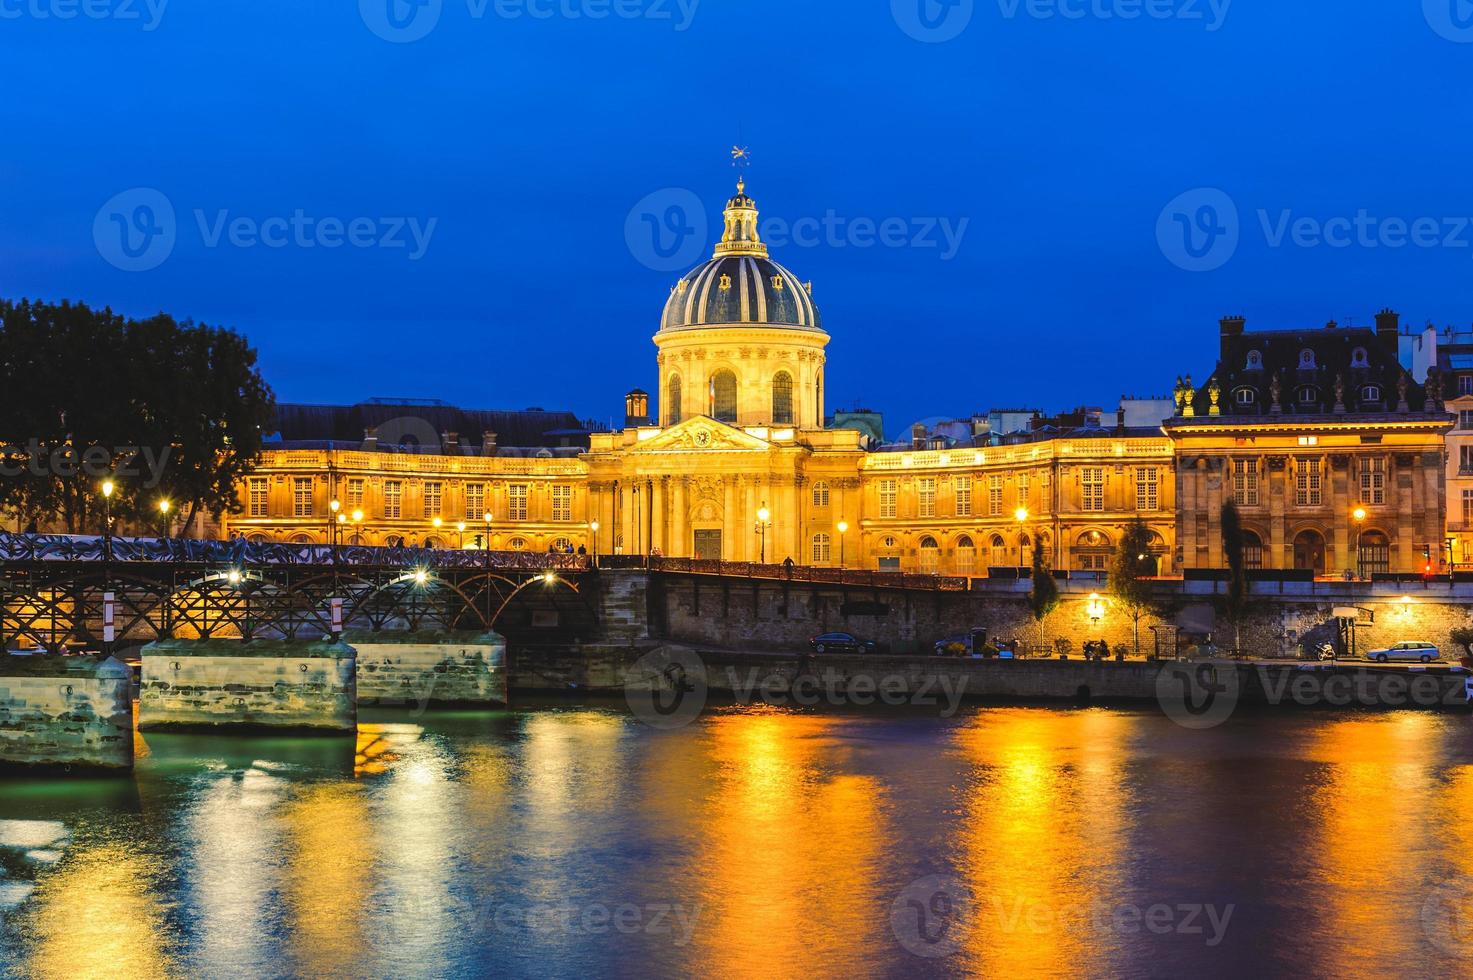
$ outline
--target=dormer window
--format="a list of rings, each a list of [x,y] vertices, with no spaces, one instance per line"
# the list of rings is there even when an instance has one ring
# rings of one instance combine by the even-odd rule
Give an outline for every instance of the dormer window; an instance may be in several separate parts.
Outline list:
[[[1371,384],[1366,384],[1361,389],[1361,400],[1364,402],[1380,402],[1382,399],[1382,391],[1379,385]]]
[[[1316,366],[1316,361],[1314,351],[1306,348],[1300,351],[1298,362],[1299,369],[1304,370],[1313,370]]]
[[[1262,354],[1257,350],[1252,350],[1247,354],[1246,365],[1246,370],[1262,370]]]
[[[1257,394],[1256,389],[1249,387],[1238,387],[1233,393],[1234,402],[1240,406],[1250,406],[1256,404]]]
[[[1316,404],[1319,400],[1319,391],[1315,386],[1309,385],[1305,385],[1298,388],[1297,393],[1297,400],[1300,405],[1311,405]]]
[[[1362,347],[1357,347],[1352,352],[1351,364],[1352,368],[1365,368],[1369,366],[1367,350]]]

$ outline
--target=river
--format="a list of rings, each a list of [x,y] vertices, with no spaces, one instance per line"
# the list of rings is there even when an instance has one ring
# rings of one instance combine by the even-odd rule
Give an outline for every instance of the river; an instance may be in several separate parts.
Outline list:
[[[1473,971],[1473,741],[1467,716],[1426,713],[1243,713],[1205,732],[1180,728],[1154,711],[965,707],[954,716],[737,707],[707,712],[683,729],[654,730],[615,705],[557,703],[502,712],[367,713],[353,738],[140,735],[137,770],[127,778],[8,779],[0,783],[0,955],[9,976],[67,977],[846,976],[1034,976],[1453,975]]]

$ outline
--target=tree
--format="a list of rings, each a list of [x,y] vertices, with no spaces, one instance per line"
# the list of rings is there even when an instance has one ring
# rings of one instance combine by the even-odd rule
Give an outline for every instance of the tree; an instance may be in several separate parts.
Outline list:
[[[1229,572],[1224,607],[1227,615],[1233,625],[1234,635],[1234,656],[1241,656],[1241,620],[1247,604],[1248,592],[1244,566],[1244,537],[1239,514],[1235,504],[1231,499],[1222,505],[1220,519],[1223,549]]]
[[[1156,559],[1150,554],[1151,532],[1141,519],[1137,518],[1125,529],[1120,543],[1113,557],[1109,574],[1110,592],[1130,618],[1132,623],[1134,652],[1139,655],[1139,625],[1142,618],[1155,612],[1156,607],[1150,581],[1156,570]]]
[[[1473,658],[1473,627],[1465,627],[1452,628],[1450,635],[1451,641],[1464,647],[1464,655],[1461,659],[1465,665]]]
[[[1033,550],[1032,579],[1029,601],[1032,615],[1038,626],[1040,650],[1044,645],[1044,621],[1059,604],[1060,598],[1057,583],[1044,556],[1044,549],[1040,546],[1035,546]]]
[[[240,509],[236,481],[259,460],[262,434],[274,413],[274,398],[256,368],[256,353],[233,331],[177,321],[163,313],[139,322],[80,304],[0,301],[0,375],[8,380],[0,389],[0,445],[6,479],[0,481],[0,507],[14,511],[23,523],[59,523],[72,532],[102,530],[98,483],[110,476],[117,487],[109,506],[114,518],[156,526],[158,500],[166,496],[184,521],[202,512],[216,516]]]

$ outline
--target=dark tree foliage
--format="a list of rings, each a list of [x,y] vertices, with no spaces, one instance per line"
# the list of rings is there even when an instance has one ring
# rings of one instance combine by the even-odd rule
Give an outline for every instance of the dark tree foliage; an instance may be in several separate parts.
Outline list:
[[[1033,550],[1032,583],[1029,599],[1032,615],[1038,625],[1040,649],[1044,643],[1044,621],[1060,603],[1058,586],[1045,558],[1042,547],[1036,544]]]
[[[1113,558],[1109,574],[1110,591],[1115,600],[1126,612],[1132,623],[1134,652],[1139,655],[1139,626],[1141,618],[1155,613],[1156,608],[1150,578],[1156,575],[1158,561],[1150,554],[1151,532],[1143,521],[1137,517],[1125,530]]]
[[[117,487],[109,505],[115,519],[157,528],[158,500],[168,498],[180,520],[240,510],[236,482],[259,460],[262,434],[274,413],[274,397],[256,368],[256,354],[235,331],[176,321],[165,313],[137,321],[80,304],[0,301],[0,449],[4,465],[0,480],[0,507],[17,514],[23,524],[58,524],[73,532],[100,532],[103,507],[98,488],[109,475]]]

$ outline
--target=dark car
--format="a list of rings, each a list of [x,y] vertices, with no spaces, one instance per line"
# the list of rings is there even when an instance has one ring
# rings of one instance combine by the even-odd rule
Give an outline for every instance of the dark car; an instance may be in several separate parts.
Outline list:
[[[872,653],[878,651],[878,645],[873,641],[860,639],[851,634],[840,632],[829,632],[811,638],[810,643],[813,650],[818,653],[833,652]]]

